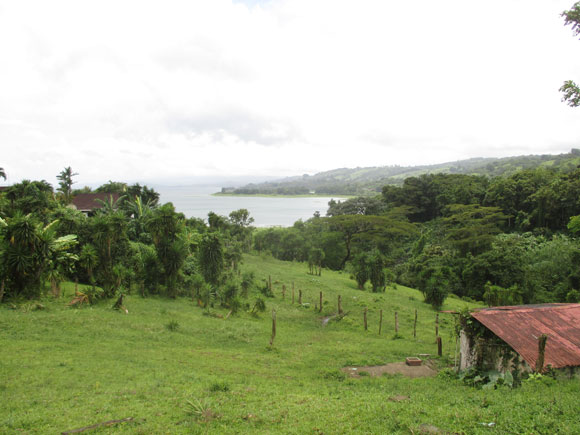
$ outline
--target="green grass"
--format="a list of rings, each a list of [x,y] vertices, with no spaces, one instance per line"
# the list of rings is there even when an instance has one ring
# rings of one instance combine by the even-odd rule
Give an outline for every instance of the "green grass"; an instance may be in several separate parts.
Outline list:
[[[170,300],[129,295],[124,302],[130,314],[112,310],[113,300],[78,309],[68,308],[65,299],[40,301],[45,309],[36,309],[26,304],[11,309],[6,303],[0,307],[0,433],[57,433],[111,420],[133,417],[133,421],[95,430],[91,433],[417,433],[422,424],[434,425],[445,431],[471,433],[580,433],[577,411],[578,381],[525,384],[520,389],[476,390],[448,377],[409,379],[398,376],[346,378],[339,369],[348,365],[373,365],[396,361],[422,353],[436,354],[434,327],[435,313],[422,300],[418,291],[400,286],[383,294],[359,291],[347,274],[324,271],[321,277],[309,276],[305,264],[279,262],[269,257],[246,256],[244,270],[254,270],[258,280],[272,277],[275,297],[267,299],[267,311],[256,317],[244,312],[226,319],[215,317],[227,313],[216,307],[207,315],[188,299]],[[452,363],[454,354],[453,321],[451,315],[440,315],[440,331],[445,351],[439,365]],[[348,316],[322,327],[320,317],[334,313],[339,293]],[[273,348],[269,347],[272,308],[277,312],[277,334]],[[444,309],[460,309],[467,304],[457,299],[448,299]],[[321,290],[324,296],[322,315],[313,311]],[[399,335],[403,338],[394,340],[394,311],[399,313]],[[415,308],[419,317],[417,338],[413,339],[412,328]],[[368,306],[369,331],[364,332],[362,312]],[[378,310],[383,309],[383,334],[378,336]],[[298,289],[303,290],[303,302],[310,307],[297,306]],[[387,400],[394,395],[410,396],[401,402]],[[295,305],[291,304],[292,281],[295,288]],[[286,285],[286,300],[281,297],[282,285]],[[493,428],[480,424],[494,422]]]

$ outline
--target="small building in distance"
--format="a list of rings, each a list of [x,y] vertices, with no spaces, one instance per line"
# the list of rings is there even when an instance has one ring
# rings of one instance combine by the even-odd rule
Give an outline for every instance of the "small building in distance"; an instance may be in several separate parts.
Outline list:
[[[518,369],[525,371],[535,371],[539,353],[539,338],[543,335],[547,335],[543,368],[568,369],[574,374],[580,366],[580,304],[553,304],[493,307],[472,311],[470,317],[462,320],[462,329],[460,335],[460,371],[471,367],[504,371]]]
[[[113,201],[115,204],[121,195],[117,193],[82,193],[73,197],[70,207],[75,209],[83,213],[88,216],[93,215],[95,212],[103,207],[103,203],[100,201],[106,202]]]

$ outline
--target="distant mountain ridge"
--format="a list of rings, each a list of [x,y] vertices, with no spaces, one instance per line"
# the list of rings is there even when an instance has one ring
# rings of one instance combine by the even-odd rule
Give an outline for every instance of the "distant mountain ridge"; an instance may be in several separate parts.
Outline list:
[[[498,158],[475,158],[432,165],[412,166],[392,166],[356,168],[342,168],[318,173],[311,176],[307,175],[288,177],[280,180],[248,185],[238,188],[222,188],[222,193],[246,195],[263,194],[290,195],[305,194],[319,194],[366,195],[380,192],[382,187],[387,184],[401,184],[405,178],[431,173],[448,173],[485,176],[489,177],[508,176],[520,170],[544,167],[562,171],[571,171],[580,165],[580,149],[573,149],[568,153],[553,155],[532,155]]]

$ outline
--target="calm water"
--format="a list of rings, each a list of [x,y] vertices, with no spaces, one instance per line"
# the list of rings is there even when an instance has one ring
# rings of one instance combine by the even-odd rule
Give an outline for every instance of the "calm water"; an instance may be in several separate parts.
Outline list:
[[[228,216],[230,212],[243,208],[249,209],[250,214],[255,220],[254,225],[259,227],[278,226],[291,226],[299,219],[310,219],[317,210],[323,217],[326,213],[331,197],[323,198],[272,198],[254,197],[212,196],[211,194],[220,191],[221,187],[194,186],[166,187],[154,186],[155,190],[160,193],[160,203],[172,202],[178,212],[182,212],[188,217],[195,217],[207,220],[207,215],[211,211],[219,215]]]

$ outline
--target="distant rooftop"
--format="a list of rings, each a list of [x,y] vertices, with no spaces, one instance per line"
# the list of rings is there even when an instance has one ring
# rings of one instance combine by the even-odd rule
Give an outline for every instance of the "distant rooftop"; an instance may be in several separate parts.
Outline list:
[[[83,193],[75,196],[72,200],[72,205],[76,209],[82,212],[88,212],[96,210],[102,208],[103,204],[97,200],[108,202],[111,196],[115,203],[119,198],[120,195],[117,193]]]

